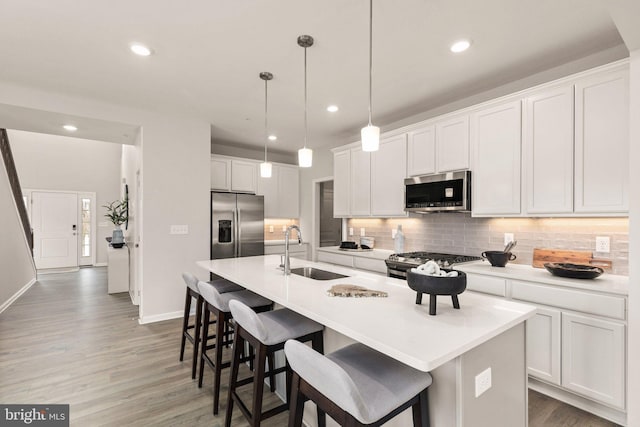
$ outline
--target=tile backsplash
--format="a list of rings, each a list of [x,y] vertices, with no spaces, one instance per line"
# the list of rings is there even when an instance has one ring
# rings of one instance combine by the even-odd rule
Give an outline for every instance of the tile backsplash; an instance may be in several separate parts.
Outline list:
[[[299,226],[299,219],[264,219],[264,237],[265,241],[270,240],[284,240],[286,227],[294,224]],[[297,235],[293,236],[297,238]]]
[[[612,260],[612,274],[628,275],[628,218],[472,218],[470,214],[454,213],[435,213],[418,217],[382,219],[349,219],[347,227],[353,227],[354,235],[348,239],[359,241],[360,229],[364,227],[366,236],[375,237],[375,248],[394,250],[392,231],[401,223],[405,237],[404,252],[426,250],[479,256],[484,250],[499,250],[504,248],[504,233],[513,233],[518,243],[513,252],[518,257],[513,263],[532,264],[533,248],[547,248],[571,250],[585,250],[594,252],[594,257]],[[610,237],[610,253],[595,253],[596,236]]]

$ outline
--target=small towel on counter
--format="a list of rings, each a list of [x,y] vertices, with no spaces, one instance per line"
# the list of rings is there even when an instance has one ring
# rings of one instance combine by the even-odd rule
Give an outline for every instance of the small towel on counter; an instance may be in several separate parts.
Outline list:
[[[447,277],[457,277],[459,272],[455,271],[447,272],[440,269],[439,265],[435,261],[431,260],[423,264],[411,269],[411,272],[426,275],[432,276]]]
[[[332,286],[327,292],[328,296],[335,297],[386,297],[388,296],[387,292],[380,291],[374,290],[370,290],[364,287],[355,285],[347,284],[338,284]]]

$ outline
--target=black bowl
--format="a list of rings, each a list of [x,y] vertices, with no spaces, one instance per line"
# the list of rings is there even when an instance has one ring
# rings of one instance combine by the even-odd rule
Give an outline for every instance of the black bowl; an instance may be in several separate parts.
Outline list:
[[[516,259],[516,255],[510,252],[498,251],[486,251],[481,254],[482,258],[488,259],[492,266],[499,267],[504,267],[508,262]]]
[[[456,295],[462,293],[466,288],[466,275],[463,271],[458,271],[458,277],[452,277],[432,276],[411,272],[410,269],[407,273],[407,280],[408,284],[411,289],[421,293],[425,293],[435,295]],[[449,272],[455,270],[446,269],[442,270]]]
[[[603,269],[599,267],[589,265],[568,263],[545,263],[544,265],[545,269],[554,275],[567,278],[588,279],[593,279],[604,273]]]

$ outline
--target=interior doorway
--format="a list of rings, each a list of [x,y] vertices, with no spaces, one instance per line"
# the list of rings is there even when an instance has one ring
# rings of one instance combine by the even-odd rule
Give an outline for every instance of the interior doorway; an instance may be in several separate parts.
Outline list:
[[[342,220],[339,218],[334,218],[333,207],[334,181],[330,180],[319,183],[319,247],[332,246],[339,246],[341,242],[342,232]]]

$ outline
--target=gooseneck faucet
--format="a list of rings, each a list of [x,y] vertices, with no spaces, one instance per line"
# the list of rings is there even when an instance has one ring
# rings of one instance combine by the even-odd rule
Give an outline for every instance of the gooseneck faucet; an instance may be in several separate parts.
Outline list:
[[[298,244],[301,245],[303,244],[301,232],[297,225],[291,225],[286,229],[285,236],[285,245],[284,268],[284,274],[288,276],[291,272],[290,266],[289,245],[289,238],[291,230],[294,229],[297,231],[298,240]]]

